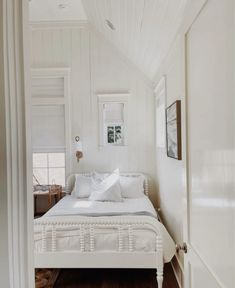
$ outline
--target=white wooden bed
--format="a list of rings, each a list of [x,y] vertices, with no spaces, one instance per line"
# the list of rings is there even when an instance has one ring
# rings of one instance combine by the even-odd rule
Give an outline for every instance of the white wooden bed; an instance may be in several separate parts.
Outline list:
[[[35,236],[40,237],[39,248],[35,246],[35,268],[156,268],[156,274],[158,287],[162,287],[163,278],[164,256],[164,245],[163,240],[167,239],[163,234],[164,227],[155,217],[143,215],[129,215],[111,216],[95,217],[67,215],[63,216],[50,217],[44,216],[35,220]],[[96,249],[98,239],[96,236],[97,231],[101,231],[102,236],[107,238],[110,231],[115,231],[117,235],[116,249]],[[140,231],[144,231],[155,238],[153,243],[155,247],[148,250],[142,249],[137,250],[135,246],[135,239]],[[71,192],[74,185],[75,177],[73,175],[68,178],[67,185],[68,192]],[[62,235],[66,235],[67,243],[73,246],[72,250],[61,244]],[[169,236],[167,245],[171,246],[171,258],[174,254],[175,250],[173,241]],[[148,182],[145,176],[144,187],[144,192],[148,197]],[[134,177],[140,174],[124,174],[129,177]],[[78,242],[75,246],[74,238]]]

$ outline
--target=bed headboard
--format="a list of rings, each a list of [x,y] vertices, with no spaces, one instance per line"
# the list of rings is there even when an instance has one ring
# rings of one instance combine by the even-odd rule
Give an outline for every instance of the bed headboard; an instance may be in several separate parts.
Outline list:
[[[78,174],[79,175],[87,176],[91,176],[91,173],[75,173],[77,174],[72,174],[67,177],[66,184],[66,193],[70,194],[72,191],[74,187],[76,178],[75,176]],[[146,196],[149,196],[149,189],[148,180],[147,176],[141,173],[120,173],[121,176],[131,177],[135,177],[142,176],[144,179],[144,192]]]

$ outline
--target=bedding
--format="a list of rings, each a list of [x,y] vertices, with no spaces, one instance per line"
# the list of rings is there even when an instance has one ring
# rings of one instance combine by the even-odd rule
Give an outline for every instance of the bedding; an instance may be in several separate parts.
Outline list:
[[[71,194],[73,197],[78,198],[85,198],[90,196],[91,188],[91,177],[86,176],[84,175],[80,175],[78,174],[74,177],[76,177],[74,188]]]
[[[127,175],[119,174],[119,169],[115,169],[113,173],[109,174],[110,173],[101,173],[94,171],[85,175],[81,174],[74,174],[75,180],[74,187],[72,187],[72,191],[71,196],[78,198],[83,198],[88,197],[92,194],[91,200],[99,201],[123,201],[119,198],[134,198],[143,197],[145,193],[144,192],[144,183],[145,179],[144,175],[140,174],[134,175]],[[111,192],[107,192],[107,197],[104,190],[106,183],[110,177],[118,177],[114,175],[119,175],[119,180],[115,179],[119,182],[119,186],[117,183],[112,189],[114,194],[114,197]],[[102,189],[103,193],[97,193],[97,190],[101,192]],[[121,196],[119,191],[119,190],[121,190]],[[115,199],[113,200],[112,195]]]
[[[63,198],[45,214],[42,218],[54,216],[70,216],[74,215],[87,216],[110,216],[133,215],[146,215],[158,218],[156,212],[151,202],[146,195],[140,198],[124,199],[123,198],[123,202],[111,202],[91,201],[87,198],[83,199],[78,199],[68,195]]]
[[[138,175],[130,177],[130,176],[121,175],[120,178],[120,184],[123,198],[136,198],[143,197],[144,195],[144,179],[143,175]]]
[[[115,171],[110,175],[108,176],[103,179],[96,179],[92,176],[91,183],[91,193],[90,195],[89,200],[98,201],[122,202],[123,200],[122,199],[120,183],[119,171]]]
[[[59,223],[65,219],[65,217],[71,221],[74,219],[81,223],[88,217],[98,217],[107,221],[107,217],[114,219],[120,218],[124,215],[129,218],[131,223],[131,217],[139,215],[141,220],[146,220],[146,224],[149,217],[157,218],[157,214],[152,204],[146,195],[141,198],[125,199],[121,202],[110,202],[88,201],[88,199],[77,199],[69,195],[66,196],[46,213],[43,217],[35,220],[35,222],[54,220]],[[116,226],[104,227],[98,225],[94,229],[94,249],[98,252],[108,251],[117,252],[118,250],[119,232]],[[80,236],[79,229],[71,226],[72,227],[58,228],[57,231],[57,251],[80,251]],[[146,225],[146,228],[141,227],[134,230],[133,235],[134,242],[133,247],[133,252],[153,252],[156,248],[156,236],[154,231]],[[169,262],[172,258],[175,252],[175,244],[163,225],[160,222],[156,221],[161,230],[163,242],[163,250],[164,262]],[[35,230],[35,251],[40,252],[42,248],[41,231],[37,226],[37,230]],[[128,244],[129,238],[128,229],[124,228],[122,232],[123,242],[123,251],[128,253]],[[89,247],[90,243],[89,238],[89,231],[84,231],[85,247],[85,251],[89,251]],[[52,246],[50,232],[48,232],[46,240],[46,247],[50,248]]]

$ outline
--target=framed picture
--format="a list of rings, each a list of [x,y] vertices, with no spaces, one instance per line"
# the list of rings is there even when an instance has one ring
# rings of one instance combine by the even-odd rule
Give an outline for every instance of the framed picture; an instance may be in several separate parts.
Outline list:
[[[175,159],[182,160],[182,156],[181,137],[181,102],[182,101],[178,100],[171,105],[167,108],[166,109],[166,130],[167,150],[167,156]]]
[[[117,93],[111,94],[97,94],[98,101],[99,117],[99,147],[104,147],[108,146],[119,147],[128,145],[127,136],[128,138],[128,113],[129,93],[125,93],[121,94]]]
[[[107,144],[119,145],[123,145],[123,125],[121,124],[117,124],[109,125],[111,124],[107,125],[106,125],[105,129],[107,129],[106,133],[107,137]]]

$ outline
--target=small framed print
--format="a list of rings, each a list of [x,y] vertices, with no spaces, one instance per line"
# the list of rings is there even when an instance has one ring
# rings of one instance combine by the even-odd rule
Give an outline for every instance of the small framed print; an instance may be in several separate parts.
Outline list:
[[[167,156],[178,160],[182,160],[182,153],[181,132],[181,102],[182,101],[178,100],[172,104],[168,107],[166,109],[166,130],[167,150]]]
[[[116,125],[110,125],[106,126],[107,131],[106,136],[107,134],[107,144],[118,145],[123,145],[123,125],[119,124],[114,124]]]

